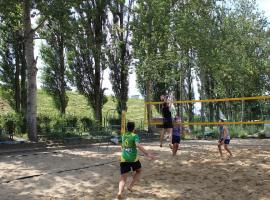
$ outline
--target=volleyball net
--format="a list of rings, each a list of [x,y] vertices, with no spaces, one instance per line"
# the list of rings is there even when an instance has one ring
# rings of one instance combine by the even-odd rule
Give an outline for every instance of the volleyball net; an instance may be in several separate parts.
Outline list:
[[[205,131],[205,127],[210,127],[211,129],[215,129],[213,127],[221,124],[225,124],[229,126],[232,126],[240,131],[244,129],[249,130],[254,133],[257,133],[265,129],[265,127],[270,127],[270,96],[257,96],[253,97],[229,98],[217,99],[195,100],[171,101],[171,112],[173,117],[178,116],[181,118],[181,125],[187,127],[193,131]],[[148,125],[161,128],[163,123],[162,112],[162,106],[163,102],[145,102],[145,124]],[[224,122],[219,122],[220,118],[224,120]]]

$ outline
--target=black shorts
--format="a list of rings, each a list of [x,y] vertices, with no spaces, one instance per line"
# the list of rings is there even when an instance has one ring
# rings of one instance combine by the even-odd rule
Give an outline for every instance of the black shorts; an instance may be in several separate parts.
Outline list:
[[[224,138],[222,138],[218,141],[221,142],[222,142],[224,140],[224,145],[225,144],[229,144],[230,143],[230,139],[225,139],[225,141]]]
[[[135,171],[141,168],[142,167],[140,162],[139,160],[135,162],[121,162],[120,165],[120,170],[121,174],[127,173],[131,171],[131,170],[134,171]]]
[[[163,128],[165,129],[169,128],[173,128],[173,124],[171,119],[164,119],[163,124]]]
[[[180,141],[180,136],[177,136],[173,135],[172,138],[172,144],[178,143],[179,145]]]

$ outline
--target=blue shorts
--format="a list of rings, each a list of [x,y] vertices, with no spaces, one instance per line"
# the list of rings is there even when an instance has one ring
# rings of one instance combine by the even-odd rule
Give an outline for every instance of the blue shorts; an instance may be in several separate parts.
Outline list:
[[[230,139],[225,139],[225,141],[224,138],[222,138],[218,141],[221,142],[222,142],[224,140],[224,145],[225,144],[229,144],[230,143]]]
[[[178,143],[179,145],[180,141],[180,136],[177,136],[173,135],[172,138],[172,144]]]

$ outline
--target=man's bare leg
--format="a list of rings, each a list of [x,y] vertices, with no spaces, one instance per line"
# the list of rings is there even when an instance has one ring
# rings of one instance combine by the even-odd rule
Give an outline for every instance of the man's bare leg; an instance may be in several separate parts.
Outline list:
[[[232,154],[228,147],[229,146],[225,144],[224,147],[224,148],[230,155],[231,157],[232,155]]]
[[[133,176],[132,180],[129,186],[128,185],[128,190],[131,191],[132,191],[132,189],[136,182],[140,179],[140,174],[141,176],[142,169],[141,168],[136,170],[134,175]]]
[[[173,148],[172,153],[173,151],[173,156],[175,156],[177,151],[177,147],[178,149],[176,142],[174,145],[173,143]]]
[[[221,148],[221,144],[219,142],[218,147],[221,158],[223,156]]]
[[[161,133],[160,134],[160,147],[162,147],[163,142],[165,133],[165,129],[162,129]]]
[[[171,128],[166,129],[167,132],[169,137],[169,145],[171,149],[173,148],[172,145],[172,137],[173,129]]]
[[[123,193],[126,182],[127,181],[128,173],[124,173],[126,174],[122,174],[120,178],[119,185],[119,191],[117,195],[117,198],[120,199],[122,198],[122,193]]]

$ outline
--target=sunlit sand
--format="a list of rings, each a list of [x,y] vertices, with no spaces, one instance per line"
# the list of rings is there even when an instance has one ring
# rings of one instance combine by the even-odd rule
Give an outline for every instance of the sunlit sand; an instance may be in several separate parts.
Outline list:
[[[140,182],[134,188],[132,193],[126,190],[124,194],[124,199],[193,199],[215,199],[248,200],[246,199],[263,200],[270,199],[270,140],[232,140],[230,146],[234,156],[228,160],[226,156],[220,158],[215,141],[184,141],[181,145],[181,149],[176,157],[172,157],[167,143],[161,149],[157,142],[144,143],[147,149],[155,153],[157,157],[156,161],[151,161],[141,155],[141,160],[143,167],[143,173]],[[95,146],[79,149],[58,150],[42,152],[37,152],[19,153],[8,155],[1,155],[0,160],[0,175],[1,179],[0,196],[1,200],[37,199],[41,200],[54,199],[80,200],[97,199],[115,199],[118,190],[119,170],[119,148],[115,146],[110,146],[107,150],[104,146],[99,149]]]

